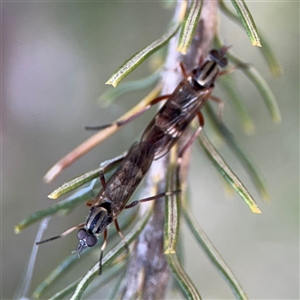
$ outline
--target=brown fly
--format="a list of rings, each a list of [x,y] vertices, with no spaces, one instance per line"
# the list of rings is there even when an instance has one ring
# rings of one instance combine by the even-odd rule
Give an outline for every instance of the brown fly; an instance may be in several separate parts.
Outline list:
[[[211,50],[208,57],[203,63],[201,62],[197,68],[193,69],[191,73],[187,74],[183,66],[181,67],[184,78],[171,95],[164,95],[154,99],[152,102],[136,114],[121,122],[117,122],[117,126],[122,126],[138,116],[153,105],[166,98],[167,100],[149,124],[142,135],[141,140],[152,144],[155,149],[154,159],[158,159],[167,153],[177,141],[194,118],[198,116],[200,127],[187,144],[190,145],[200,131],[204,124],[204,120],[201,113],[201,109],[208,99],[212,99],[219,104],[219,116],[221,116],[223,105],[222,101],[211,95],[216,78],[223,73],[219,69],[227,66],[226,52],[229,48],[225,46],[218,50]],[[102,129],[111,126],[111,124],[97,127],[87,127],[87,129]]]
[[[222,104],[220,100],[210,96],[216,79],[220,72],[220,67],[226,67],[227,63],[227,60],[225,56],[227,49],[225,47],[219,50],[212,50],[209,55],[209,57],[200,67],[196,68],[187,76],[182,65],[181,67],[185,78],[181,81],[175,90],[155,116],[145,130],[142,136],[142,140],[152,144],[155,148],[155,159],[165,155],[178,140],[182,134],[194,118],[198,115],[201,128],[204,123],[203,118],[200,111],[205,102],[210,98]]]
[[[90,207],[90,211],[86,222],[71,228],[58,236],[53,237],[36,243],[41,244],[67,235],[78,228],[78,235],[79,243],[76,250],[79,256],[85,247],[92,247],[96,244],[98,240],[97,236],[103,232],[104,236],[104,242],[101,248],[100,261],[100,274],[101,270],[103,252],[106,246],[108,237],[107,226],[113,222],[121,238],[125,240],[118,223],[117,217],[124,208],[130,208],[136,205],[140,202],[151,201],[171,193],[162,193],[145,199],[137,200],[126,206],[129,199],[132,195],[150,167],[154,157],[154,149],[152,145],[146,142],[143,142],[138,144],[134,144],[130,149],[125,157],[113,175],[106,181],[102,172],[100,172],[100,178],[103,187],[95,198],[87,203]]]

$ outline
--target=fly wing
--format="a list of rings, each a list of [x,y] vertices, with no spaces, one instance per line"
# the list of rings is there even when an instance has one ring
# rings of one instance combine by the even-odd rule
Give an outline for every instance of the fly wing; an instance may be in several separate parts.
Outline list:
[[[141,142],[143,143],[133,145],[119,167],[118,168],[108,181],[106,186],[105,193],[107,200],[111,203],[113,219],[120,213],[139,184],[150,167],[154,157],[154,149],[151,144],[145,142]]]
[[[177,141],[187,127],[197,114],[202,103],[201,99],[202,97],[186,82],[182,82],[178,87],[152,120],[143,133],[142,140],[151,143],[155,149],[155,160],[166,154]]]

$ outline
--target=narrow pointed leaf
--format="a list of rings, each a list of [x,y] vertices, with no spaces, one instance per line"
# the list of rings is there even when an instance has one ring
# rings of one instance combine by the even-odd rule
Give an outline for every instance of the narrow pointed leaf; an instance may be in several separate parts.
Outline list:
[[[188,226],[192,233],[195,238],[210,260],[214,265],[222,274],[235,294],[237,299],[241,299],[245,300],[248,299],[246,294],[239,282],[231,270],[216,249],[207,236],[203,230],[196,221],[193,215],[189,209],[186,204],[187,200],[184,200],[183,203],[184,203],[183,214]]]
[[[239,145],[233,135],[229,130],[224,123],[219,121],[217,117],[209,105],[206,106],[206,107],[210,117],[215,124],[222,136],[226,141],[227,143],[235,153],[241,162],[244,166],[251,179],[265,201],[269,201],[270,198],[269,193],[262,175],[254,164],[245,152]]]
[[[281,116],[279,108],[275,97],[267,83],[258,71],[252,66],[246,63],[246,62],[239,58],[229,50],[227,55],[230,60],[246,75],[255,86],[261,95],[270,113],[272,120],[277,123],[281,123]],[[220,41],[217,41],[218,45],[220,45]]]
[[[177,195],[172,195],[167,197],[166,202],[166,208],[165,215],[166,213],[165,228],[164,240],[165,248],[165,254],[169,254],[176,253],[176,245],[178,240],[180,212],[178,200],[178,195],[176,194]]]
[[[57,266],[38,286],[34,291],[32,295],[32,299],[40,298],[47,288],[48,288],[60,277],[76,262],[79,260],[78,255],[77,253],[74,253],[70,255]],[[89,254],[91,250],[95,250],[91,248],[89,248],[83,252],[81,256],[82,258]]]
[[[82,189],[66,199],[52,206],[42,210],[35,212],[15,226],[15,233],[17,234],[19,233],[27,227],[32,224],[46,217],[47,216],[52,215],[62,210],[71,209],[80,204],[90,199],[91,198],[91,194],[90,193],[94,186],[95,182],[93,182],[87,187]]]
[[[218,79],[218,82],[222,87],[225,93],[227,94],[228,98],[233,104],[245,132],[249,134],[253,132],[255,128],[255,126],[242,99],[237,90],[236,85],[235,85],[233,76],[230,74],[225,75],[227,76],[223,76]]]
[[[177,49],[177,50],[183,54],[186,54],[189,47],[192,41],[194,34],[195,31],[198,24],[202,8],[203,2],[202,0],[196,0],[192,1],[191,6],[186,17],[182,26],[178,44]]]
[[[158,85],[136,105],[132,109],[128,111],[122,116],[110,127],[101,130],[82,143],[66,155],[61,159],[45,174],[44,179],[45,182],[51,182],[55,178],[66,168],[77,160],[82,156],[99,144],[107,138],[118,131],[121,127],[116,125],[116,122],[121,122],[138,113],[143,109],[156,97],[157,97],[161,90],[161,85]]]
[[[94,290],[95,288],[98,290],[106,284],[111,281],[121,272],[125,265],[123,261],[125,259],[125,255],[122,261],[119,260],[112,265],[110,269],[105,272],[105,274],[102,274],[100,283],[97,283],[97,286],[91,289]],[[78,279],[62,290],[58,292],[49,299],[52,300],[59,300],[64,298],[68,295],[75,291],[76,287],[80,281],[82,279]],[[112,299],[114,298],[110,298],[108,299]]]
[[[112,84],[115,88],[122,79],[123,79],[136,68],[147,58],[167,43],[176,33],[179,28],[180,24],[176,24],[171,27],[171,29],[160,38],[155,41],[137,53],[125,62],[110,78],[106,83],[107,84]]]
[[[121,155],[114,158],[101,163],[99,168],[93,170],[76,177],[69,181],[65,183],[60,187],[55,190],[49,195],[48,194],[48,198],[52,199],[56,199],[65,194],[81,186],[86,183],[87,183],[96,178],[99,178],[101,170],[104,173],[110,169],[116,164],[120,162],[124,158],[126,154]]]
[[[187,299],[194,300],[199,300],[202,298],[201,297],[198,291],[182,267],[180,263],[176,254],[171,254],[171,253],[167,255],[166,254],[166,258],[174,276],[179,284]]]
[[[217,151],[207,138],[202,130],[200,134],[198,139],[200,143],[207,155],[213,163],[217,168],[221,174],[231,185],[242,198],[251,209],[255,213],[261,213],[261,212],[253,198],[242,183],[229,167],[224,160]]]
[[[271,46],[270,45],[261,33],[260,34],[261,42],[262,46],[260,49],[260,50],[268,65],[273,76],[276,77],[280,77],[283,73],[282,67],[281,66]]]
[[[254,67],[250,66],[250,67],[242,69],[245,74],[252,82],[256,87],[262,96],[263,99],[271,115],[272,119],[275,123],[280,123],[281,121],[281,116],[279,108],[277,102],[273,93],[265,80],[261,75]]]
[[[262,47],[259,48],[267,63],[273,76],[278,77],[282,75],[282,68],[272,48],[265,37],[263,36],[261,32],[260,33],[260,38]],[[242,24],[239,18],[229,9],[224,0],[220,1],[220,7],[223,12],[231,19],[238,24]]]
[[[109,105],[119,97],[124,95],[125,93],[134,91],[144,89],[152,85],[159,80],[159,72],[156,72],[145,78],[128,82],[122,82],[115,88],[110,88],[99,97],[99,101],[103,107],[107,107]]]
[[[179,232],[180,214],[180,194],[176,193],[177,194],[172,194],[166,198],[165,205],[165,215],[164,238],[164,250],[166,255],[176,253],[176,247],[178,239]],[[179,190],[180,188],[179,182],[173,182],[176,176],[177,168],[177,161],[176,163],[177,157],[176,152],[177,148],[174,147],[171,151],[170,160],[170,165],[168,170],[166,191],[172,191]]]
[[[250,12],[247,6],[243,0],[231,0],[232,3],[235,8],[240,19],[248,35],[253,46],[256,46],[261,47],[261,45],[258,33],[254,21]]]
[[[66,299],[68,295],[75,291],[76,287],[80,280],[81,279],[78,279],[66,287],[62,290],[58,292],[50,298],[48,299],[51,300],[57,300]]]

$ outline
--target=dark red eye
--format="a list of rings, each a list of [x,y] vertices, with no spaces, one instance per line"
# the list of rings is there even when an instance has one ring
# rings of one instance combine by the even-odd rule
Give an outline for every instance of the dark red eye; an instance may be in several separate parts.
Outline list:
[[[87,235],[86,239],[86,243],[88,247],[93,247],[97,242],[97,238],[95,236],[91,235]]]
[[[79,240],[82,240],[86,237],[87,233],[85,229],[80,229],[77,234]]]

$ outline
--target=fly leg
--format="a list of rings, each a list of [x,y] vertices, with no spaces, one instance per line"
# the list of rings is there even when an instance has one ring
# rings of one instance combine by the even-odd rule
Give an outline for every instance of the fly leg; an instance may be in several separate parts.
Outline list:
[[[129,252],[129,248],[125,237],[120,229],[120,227],[118,223],[117,219],[115,219],[114,222],[116,229],[119,235],[124,242],[126,249],[127,252]]]
[[[102,265],[103,253],[106,247],[108,238],[108,232],[106,228],[103,233],[103,237],[104,239],[101,249],[99,263],[99,275],[101,275],[102,271]]]
[[[157,195],[134,201],[128,205],[124,207],[126,209],[131,208],[135,206],[141,202],[145,202],[154,200],[158,199],[162,197],[169,196],[175,194],[177,194],[181,192],[180,190],[176,190],[176,191],[169,192],[165,192],[158,194]]]
[[[163,100],[164,100],[170,97],[170,94],[166,94],[168,95],[163,95],[158,97],[154,99],[147,105],[141,109],[136,113],[129,117],[128,118],[117,121],[110,124],[106,124],[98,126],[86,126],[85,129],[88,130],[100,130],[115,126],[118,128],[119,128],[125,125],[135,119],[141,115],[146,111],[152,106]]]
[[[103,170],[100,170],[100,179],[102,186],[102,187],[105,191],[106,187],[106,181],[105,179]],[[94,204],[95,199],[91,199],[91,200],[86,201],[86,205],[90,207],[91,206]]]
[[[197,115],[199,122],[199,126],[198,128],[189,139],[187,142],[180,151],[178,157],[178,163],[180,166],[182,159],[182,158],[185,152],[193,143],[197,137],[200,133],[204,125],[204,118],[201,112],[199,111],[197,114]]]
[[[183,77],[186,78],[187,77],[187,73],[185,68],[183,64],[183,63],[180,62],[180,67]]]
[[[218,104],[218,110],[217,114],[219,121],[223,122],[222,121],[222,118],[224,110],[224,102],[220,99],[214,96],[210,95],[209,98],[211,100],[212,100]]]

